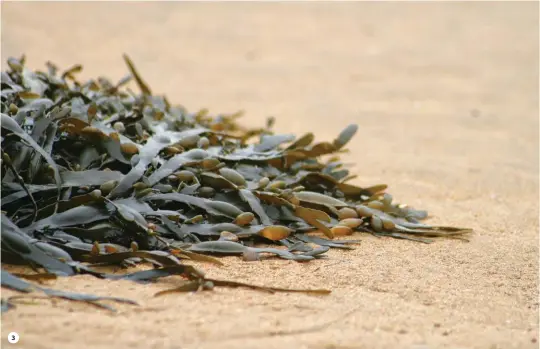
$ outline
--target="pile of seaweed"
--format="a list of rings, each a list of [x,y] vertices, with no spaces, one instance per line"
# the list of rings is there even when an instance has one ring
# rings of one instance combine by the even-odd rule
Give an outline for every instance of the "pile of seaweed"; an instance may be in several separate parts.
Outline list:
[[[207,110],[188,112],[184,107],[171,104],[166,97],[154,95],[138,73],[130,59],[124,55],[130,74],[116,83],[101,77],[83,83],[75,77],[82,69],[81,64],[62,71],[48,61],[46,71],[33,71],[25,67],[25,58],[9,58],[7,71],[1,73],[1,145],[2,193],[1,240],[2,262],[30,265],[40,273],[23,277],[66,276],[85,273],[101,278],[146,282],[168,275],[182,275],[189,280],[176,290],[210,289],[214,286],[251,286],[244,284],[209,279],[199,270],[183,261],[193,260],[221,264],[213,255],[242,255],[247,261],[271,256],[302,262],[324,257],[329,248],[349,248],[358,241],[333,238],[359,232],[429,243],[431,237],[456,237],[468,233],[467,229],[431,226],[420,222],[428,213],[394,202],[384,184],[364,188],[348,183],[353,177],[339,158],[358,129],[356,125],[347,126],[332,142],[315,142],[312,132],[299,137],[273,133],[274,118],[259,129],[246,129],[237,123],[240,113],[211,116]],[[126,267],[147,262],[154,268],[129,274],[97,272],[96,266],[116,264]],[[3,270],[2,285],[25,292],[31,288],[29,283]],[[93,302],[97,299],[38,287],[33,287],[50,295]],[[140,90],[140,95],[128,88],[129,81],[133,79]],[[10,308],[8,302],[3,300],[2,309]],[[260,287],[271,292],[279,289]],[[270,248],[271,243],[282,248]]]

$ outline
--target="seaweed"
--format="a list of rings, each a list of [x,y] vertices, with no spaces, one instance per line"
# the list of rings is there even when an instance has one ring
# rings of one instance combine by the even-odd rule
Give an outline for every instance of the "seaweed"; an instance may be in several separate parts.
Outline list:
[[[1,278],[2,287],[6,287],[14,290],[28,294],[36,291],[40,291],[50,298],[61,298],[73,301],[87,303],[97,307],[105,309],[113,312],[117,311],[113,307],[99,302],[105,300],[134,305],[138,305],[138,303],[134,301],[125,298],[117,297],[100,296],[62,291],[38,286],[27,282],[16,277],[2,269]],[[14,306],[12,303],[14,299],[29,298],[28,296],[12,296],[6,300],[2,300],[2,312],[7,311]]]
[[[276,119],[270,118],[264,127],[253,129],[242,127],[237,121],[241,113],[210,115],[206,109],[191,113],[181,105],[172,105],[165,97],[154,95],[128,56],[123,55],[130,73],[115,84],[102,77],[81,83],[76,76],[84,68],[78,64],[60,73],[52,63],[48,63],[46,72],[27,69],[24,58],[8,58],[8,69],[1,73],[1,183],[2,262],[30,265],[37,273],[20,277],[36,281],[79,274],[89,274],[102,279],[123,279],[141,283],[152,282],[165,276],[180,275],[189,280],[177,288],[157,294],[205,290],[220,287],[246,287],[270,292],[299,290],[274,288],[208,278],[188,263],[195,261],[224,265],[215,255],[236,255],[250,261],[276,257],[297,262],[307,262],[324,257],[330,248],[350,249],[360,240],[340,240],[340,236],[367,234],[426,243],[442,237],[464,239],[469,229],[430,225],[420,222],[428,218],[427,212],[394,202],[385,185],[361,186],[350,183],[355,177],[340,160],[340,155],[348,151],[347,145],[358,131],[358,125],[348,125],[331,141],[317,141],[314,134],[309,132],[300,137],[271,131]],[[100,297],[76,295],[35,286],[2,270],[2,285],[23,292],[43,291],[48,296],[96,304]],[[124,274],[109,274],[97,271],[96,267],[111,264],[126,267],[137,264],[150,264],[153,269]],[[2,312],[14,307],[11,299],[2,300]],[[133,79],[141,93],[135,93],[126,86]],[[325,294],[322,290],[300,290],[308,293]]]

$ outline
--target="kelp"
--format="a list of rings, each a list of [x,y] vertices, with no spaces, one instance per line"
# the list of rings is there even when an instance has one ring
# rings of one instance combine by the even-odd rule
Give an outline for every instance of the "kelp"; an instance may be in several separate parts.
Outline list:
[[[38,272],[34,278],[68,276],[83,273],[106,279],[148,282],[168,275],[182,275],[189,280],[173,292],[211,289],[215,286],[248,287],[274,292],[282,289],[209,279],[185,262],[198,261],[223,265],[215,256],[236,255],[250,261],[272,256],[299,262],[307,262],[323,257],[330,248],[352,249],[360,240],[341,240],[340,236],[366,234],[428,243],[439,237],[462,238],[471,230],[420,223],[428,217],[427,212],[394,202],[385,185],[359,186],[351,183],[355,177],[340,160],[340,155],[349,151],[346,147],[358,131],[358,125],[349,125],[331,141],[318,141],[311,131],[299,137],[291,134],[276,134],[272,129],[276,119],[270,118],[262,128],[248,129],[236,122],[242,113],[212,115],[206,110],[191,112],[181,105],[173,105],[163,96],[154,95],[128,56],[123,56],[130,73],[115,84],[102,77],[83,82],[76,77],[84,67],[76,65],[62,72],[48,61],[46,71],[32,71],[26,67],[24,57],[8,59],[8,69],[1,73],[1,158],[2,262],[28,264]],[[107,274],[96,270],[97,266],[114,264],[124,267],[144,263],[152,265],[154,269],[128,274]],[[3,285],[25,292],[27,282],[3,272]],[[90,297],[69,296],[43,289],[47,295],[81,301],[96,302]],[[127,85],[133,79],[141,93],[135,94]],[[10,300],[2,300],[2,311],[12,308]]]
[[[2,270],[1,277],[1,282],[2,286],[14,290],[28,294],[37,291],[43,292],[47,297],[54,298],[62,298],[68,300],[87,303],[97,307],[105,309],[114,312],[117,310],[107,304],[99,303],[104,300],[135,305],[139,303],[125,298],[117,297],[100,296],[62,291],[38,286],[30,283],[14,276],[5,270]],[[14,299],[24,298],[20,296],[14,296],[6,299],[6,306],[3,299],[2,312],[7,311],[14,306],[12,303]]]
[[[223,287],[238,288],[242,287],[265,292],[270,293],[284,292],[289,293],[300,293],[316,295],[325,295],[330,294],[330,290],[320,289],[314,289],[310,290],[269,287],[261,286],[239,282],[213,279],[205,279],[203,283],[196,281],[187,282],[180,286],[175,288],[157,292],[154,296],[161,296],[173,293],[191,292],[199,290],[210,290],[216,287]]]

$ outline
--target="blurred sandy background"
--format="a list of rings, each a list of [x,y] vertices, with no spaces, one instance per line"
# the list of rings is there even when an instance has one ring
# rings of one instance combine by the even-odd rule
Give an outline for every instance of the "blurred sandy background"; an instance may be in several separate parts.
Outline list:
[[[246,110],[245,125],[261,125],[267,116],[277,116],[277,131],[299,133],[313,131],[319,139],[331,140],[350,122],[361,126],[347,160],[356,164],[357,184],[387,183],[396,200],[429,210],[435,223],[475,228],[476,233],[469,243],[449,240],[427,245],[360,235],[364,244],[349,252],[331,251],[327,260],[304,264],[281,260],[247,263],[228,257],[226,267],[203,266],[211,276],[286,287],[329,287],[334,293],[326,297],[286,294],[269,295],[247,290],[218,290],[201,294],[150,298],[153,293],[173,284],[175,279],[148,286],[78,277],[57,281],[57,288],[132,298],[142,302],[142,308],[122,307],[117,315],[70,303],[22,305],[2,317],[2,344],[8,347],[7,334],[15,330],[22,336],[16,348],[298,348],[336,349],[363,348],[538,348],[538,323],[538,3],[293,3],[20,3],[2,3],[2,64],[8,56],[26,54],[29,67],[42,70],[47,59],[65,68],[79,62],[84,65],[83,77],[107,76],[116,81],[127,72],[121,53],[128,52],[154,93],[162,93],[191,110],[207,107],[214,113]]]

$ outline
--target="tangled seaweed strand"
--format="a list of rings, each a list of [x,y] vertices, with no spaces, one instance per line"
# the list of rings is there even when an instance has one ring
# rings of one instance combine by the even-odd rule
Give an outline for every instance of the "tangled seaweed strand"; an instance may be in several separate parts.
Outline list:
[[[61,276],[88,273],[101,278],[123,278],[141,282],[172,274],[181,274],[193,281],[179,288],[185,291],[222,285],[234,287],[250,285],[206,279],[201,271],[181,263],[182,259],[222,263],[209,255],[243,255],[246,260],[255,260],[268,253],[289,260],[306,261],[323,257],[328,248],[350,248],[351,240],[332,240],[337,236],[350,235],[357,232],[425,242],[431,237],[457,237],[471,231],[463,228],[438,227],[420,223],[428,214],[393,201],[384,184],[363,188],[347,183],[353,177],[338,158],[358,129],[356,125],[347,126],[332,142],[315,142],[311,132],[301,136],[273,134],[272,119],[261,129],[245,129],[236,122],[241,113],[211,117],[205,109],[193,114],[180,106],[172,106],[165,97],[153,95],[128,57],[123,56],[131,73],[115,84],[102,77],[81,84],[74,76],[83,69],[79,64],[61,73],[55,65],[47,62],[47,73],[26,69],[24,57],[8,59],[8,71],[1,73],[2,227],[2,262],[22,263],[45,269],[47,273]],[[138,274],[110,275],[92,270],[94,264],[118,264],[127,266],[144,262],[151,262],[157,268]],[[139,96],[125,86],[133,78],[141,91]],[[254,247],[257,243],[282,245],[286,249]],[[2,284],[10,287],[17,278],[12,275]]]

